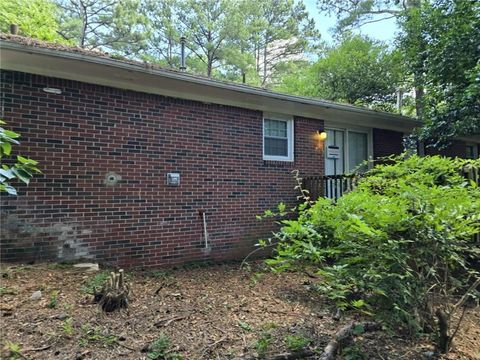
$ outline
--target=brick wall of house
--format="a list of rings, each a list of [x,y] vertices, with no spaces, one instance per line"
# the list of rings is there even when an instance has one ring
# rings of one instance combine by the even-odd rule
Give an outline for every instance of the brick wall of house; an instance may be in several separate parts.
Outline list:
[[[13,149],[38,161],[43,174],[35,177],[28,187],[19,186],[19,197],[1,195],[1,259],[11,261],[26,261],[52,259],[94,258],[98,261],[124,266],[160,266],[205,259],[226,259],[241,256],[252,249],[252,244],[271,231],[271,223],[258,222],[254,216],[282,201],[292,204],[297,200],[291,170],[298,169],[304,175],[322,175],[324,167],[323,153],[318,148],[312,135],[324,126],[321,120],[295,118],[295,161],[291,163],[263,161],[262,156],[262,112],[245,109],[183,100],[4,70],[1,83],[3,118],[13,130],[22,134],[21,145]],[[206,210],[211,252],[205,251],[202,226],[199,210]],[[180,187],[167,187],[166,172],[181,172]],[[62,95],[44,93],[43,87],[61,88]],[[105,183],[109,176],[122,178],[114,186]]]
[[[425,155],[438,155],[450,157],[465,157],[466,155],[466,143],[462,141],[454,141],[452,144],[445,148],[441,150],[426,146],[425,149]]]
[[[373,154],[374,158],[377,158],[387,156],[394,154],[400,154],[404,151],[403,144],[403,133],[395,131],[373,128]]]
[[[394,154],[400,154],[404,151],[403,144],[403,133],[395,131],[373,128],[373,150],[374,158],[382,157]],[[466,143],[462,141],[454,141],[452,144],[441,150],[430,147],[425,147],[424,155],[438,155],[450,157],[465,157],[466,153]]]

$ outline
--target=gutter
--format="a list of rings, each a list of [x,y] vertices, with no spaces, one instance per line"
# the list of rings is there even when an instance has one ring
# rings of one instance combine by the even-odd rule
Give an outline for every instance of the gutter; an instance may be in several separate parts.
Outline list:
[[[409,125],[413,127],[422,125],[422,122],[416,119],[400,115],[367,109],[351,105],[346,105],[312,98],[273,92],[260,88],[239,84],[233,84],[211,79],[209,79],[173,70],[166,70],[155,68],[149,68],[147,63],[144,67],[138,63],[133,63],[100,56],[87,55],[70,51],[30,46],[9,41],[0,40],[0,49],[7,49],[27,53],[54,57],[74,60],[122,69],[132,72],[136,72],[143,73],[205,86],[247,94],[306,105],[317,106],[327,109],[331,109],[362,114],[387,119]]]

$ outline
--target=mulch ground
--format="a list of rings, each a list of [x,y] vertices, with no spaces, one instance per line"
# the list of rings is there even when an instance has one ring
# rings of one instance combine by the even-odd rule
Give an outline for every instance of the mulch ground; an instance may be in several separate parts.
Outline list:
[[[239,270],[238,264],[220,265],[197,268],[127,273],[131,287],[131,301],[128,310],[105,314],[86,292],[86,286],[94,284],[100,273],[88,273],[58,264],[3,266],[0,288],[1,332],[2,358],[37,359],[147,359],[153,343],[160,338],[168,341],[165,358],[175,359],[174,355],[181,355],[185,359],[225,359],[266,357],[303,346],[307,348],[323,348],[337,329],[353,320],[347,316],[335,321],[332,307],[309,289],[313,280],[306,275],[289,273],[279,275],[260,271],[261,266],[259,262],[247,270]],[[360,334],[339,359],[431,359],[432,342],[426,339],[416,341],[382,332]],[[480,313],[477,308],[468,310],[453,350],[447,359],[480,359]],[[42,290],[42,297],[36,301],[29,298],[36,290]]]

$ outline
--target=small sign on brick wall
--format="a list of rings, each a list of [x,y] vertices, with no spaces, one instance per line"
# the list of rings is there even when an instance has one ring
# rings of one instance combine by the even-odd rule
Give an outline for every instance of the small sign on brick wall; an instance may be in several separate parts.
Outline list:
[[[180,173],[167,173],[167,185],[170,186],[179,186],[180,184]]]

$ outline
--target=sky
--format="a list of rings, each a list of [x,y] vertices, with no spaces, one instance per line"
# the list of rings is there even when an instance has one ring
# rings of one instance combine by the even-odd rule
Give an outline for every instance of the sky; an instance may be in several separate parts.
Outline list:
[[[364,25],[357,31],[370,37],[377,40],[386,41],[393,40],[397,29],[395,19],[389,19],[382,21]],[[316,0],[303,0],[310,15],[314,18],[317,28],[321,33],[322,39],[328,42],[332,42],[332,35],[330,29],[334,27],[336,22],[336,18],[327,16],[326,14],[320,14],[320,13],[316,5]]]

